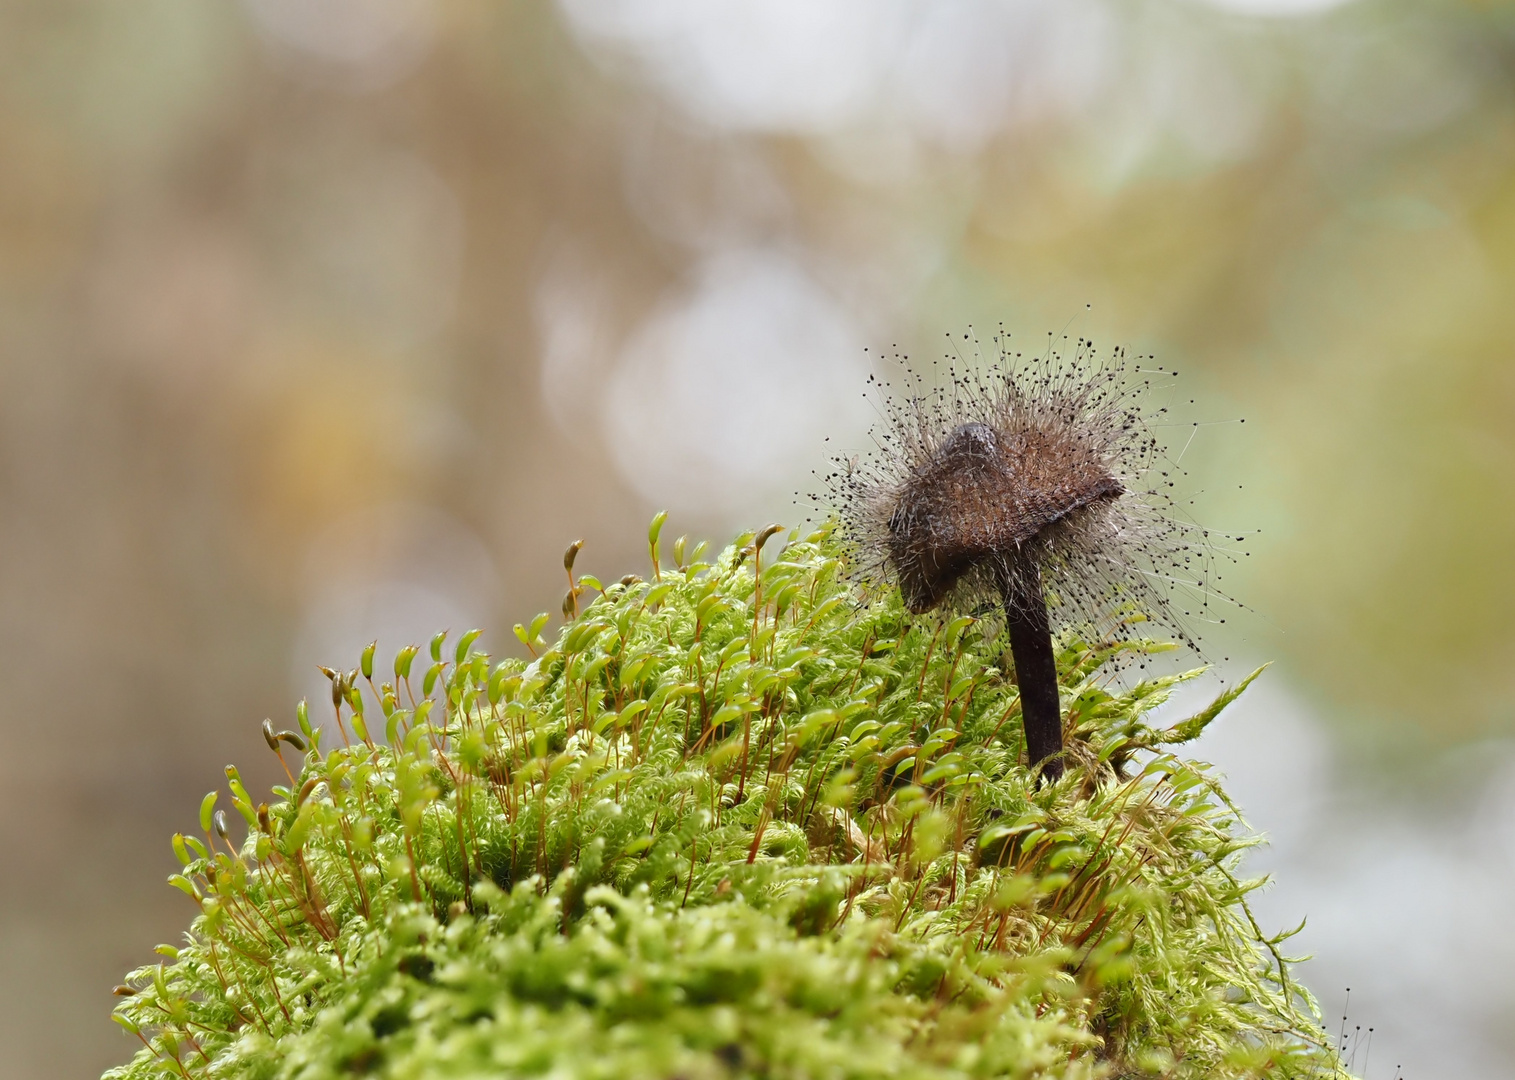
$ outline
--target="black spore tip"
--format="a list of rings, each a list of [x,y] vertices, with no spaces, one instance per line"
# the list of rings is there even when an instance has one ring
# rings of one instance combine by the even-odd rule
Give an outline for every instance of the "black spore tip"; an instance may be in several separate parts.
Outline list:
[[[841,460],[830,485],[861,577],[893,581],[913,614],[939,608],[976,611],[991,597],[1003,606],[1020,695],[1028,758],[1050,779],[1062,774],[1062,719],[1052,634],[1071,625],[1096,639],[1122,635],[1136,621],[1153,617],[1190,646],[1184,616],[1201,616],[1213,594],[1212,552],[1204,532],[1178,515],[1171,494],[1175,472],[1153,430],[1163,411],[1147,404],[1152,382],[1119,351],[1101,362],[1092,344],[1079,339],[1070,357],[1054,351],[1029,361],[1009,352],[1003,335],[995,337],[998,359],[986,373],[971,374],[949,367],[947,384],[930,389],[912,372],[913,395],[886,401],[884,428],[874,433],[878,454],[868,461]],[[1194,597],[1195,607],[1181,612],[1174,603],[1180,593]]]

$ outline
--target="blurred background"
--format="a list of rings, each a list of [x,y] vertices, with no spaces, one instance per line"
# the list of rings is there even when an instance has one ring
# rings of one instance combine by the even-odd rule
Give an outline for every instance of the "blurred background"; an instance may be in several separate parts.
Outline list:
[[[5,0],[0,5],[0,646],[7,660],[0,726],[0,1079],[90,1078],[133,1051],[109,1019],[111,985],[187,923],[168,840],[232,760],[265,786],[275,773],[257,726],[325,688],[316,663],[350,665],[373,637],[383,656],[442,627],[490,626],[485,645],[511,652],[510,624],[559,606],[563,547],[585,537],[579,568],[612,578],[644,566],[647,519],[669,508],[668,531],[719,540],[771,520],[798,522],[829,452],[864,445],[873,410],[860,394],[877,354],[940,355],[946,332],[1009,330],[1032,351],[1063,330],[1157,355],[1205,421],[1185,458],[1207,522],[1250,536],[1226,589],[1248,605],[1211,638],[1227,679],[1269,658],[1279,661],[1204,743],[1273,847],[1252,864],[1278,878],[1257,906],[1270,930],[1310,920],[1296,944],[1334,1032],[1350,985],[1349,1026],[1374,1027],[1368,1076],[1515,1078],[1515,345],[1515,6],[1471,0],[903,0],[240,0]]]

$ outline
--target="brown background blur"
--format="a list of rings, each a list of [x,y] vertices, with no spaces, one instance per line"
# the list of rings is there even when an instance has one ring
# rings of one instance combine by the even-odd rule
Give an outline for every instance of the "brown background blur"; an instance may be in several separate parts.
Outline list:
[[[1062,329],[1156,353],[1206,420],[1185,457],[1207,521],[1249,537],[1226,588],[1249,605],[1216,638],[1235,661],[1282,661],[1212,749],[1275,842],[1264,914],[1279,926],[1310,913],[1311,979],[1331,1012],[1354,984],[1353,1023],[1378,1023],[1371,1075],[1515,1076],[1509,903],[1515,872],[1515,138],[1515,8],[1500,3],[1288,0],[876,0],[457,2],[438,0],[0,0],[0,737],[0,1079],[91,1077],[132,1050],[108,1019],[110,986],[192,914],[162,879],[175,865],[167,842],[232,760],[265,784],[274,778],[257,726],[323,689],[316,663],[348,664],[376,636],[382,656],[441,627],[491,626],[486,645],[509,651],[511,624],[559,604],[562,548],[586,537],[581,567],[611,578],[642,566],[647,518],[667,506],[670,532],[712,537],[810,512],[793,500],[833,448],[865,446],[867,347],[939,354],[943,332],[1004,325],[1033,349]]]

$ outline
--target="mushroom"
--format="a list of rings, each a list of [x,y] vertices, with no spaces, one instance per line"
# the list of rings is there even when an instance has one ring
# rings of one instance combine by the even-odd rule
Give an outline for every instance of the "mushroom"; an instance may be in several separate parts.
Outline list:
[[[1190,640],[1172,598],[1175,591],[1196,594],[1202,610],[1213,591],[1206,581],[1211,552],[1205,533],[1176,513],[1170,493],[1173,481],[1151,423],[1162,410],[1144,410],[1143,397],[1151,382],[1133,379],[1122,352],[1101,364],[1091,344],[1081,340],[1069,359],[1051,352],[1030,362],[1009,354],[1000,338],[1000,363],[986,376],[951,372],[948,386],[887,403],[888,428],[874,437],[881,453],[867,461],[846,460],[830,479],[862,577],[883,576],[899,586],[905,608],[916,615],[940,608],[978,611],[991,596],[1003,609],[1019,691],[1029,764],[1051,780],[1062,774],[1062,716],[1053,639],[1060,624],[1097,634],[1124,633],[1135,609],[1164,623],[1186,645]]]

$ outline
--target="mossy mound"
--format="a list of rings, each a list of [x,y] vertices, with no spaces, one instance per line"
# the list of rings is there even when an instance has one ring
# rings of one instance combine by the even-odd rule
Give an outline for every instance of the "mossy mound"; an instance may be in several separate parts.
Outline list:
[[[1197,735],[1239,688],[1187,722],[1158,731],[1142,721],[1182,676],[1151,678],[1119,690],[1110,671],[1153,645],[1061,643],[1069,772],[1040,789],[1024,765],[1016,688],[999,665],[1003,649],[974,618],[909,618],[894,595],[860,598],[827,530],[763,549],[747,534],[713,562],[659,566],[655,524],[652,580],[579,581],[587,604],[550,645],[539,636],[547,617],[516,630],[536,659],[492,664],[468,636],[412,683],[413,647],[397,656],[394,683],[373,684],[371,648],[358,672],[332,673],[340,738],[299,716],[304,734],[265,732],[300,770],[266,807],[255,802],[229,767],[230,798],[248,833],[238,846],[207,796],[200,838],[174,837],[184,870],[170,880],[200,905],[184,944],[129,976],[115,1018],[147,1044],[110,1078],[526,1077],[1210,1077],[1339,1075],[1286,962],[1250,916],[1236,864],[1254,840],[1207,769],[1167,749]]]

